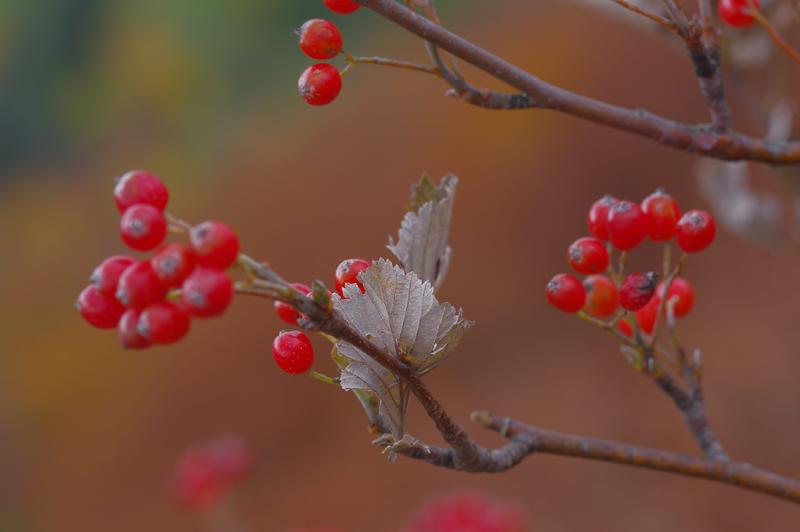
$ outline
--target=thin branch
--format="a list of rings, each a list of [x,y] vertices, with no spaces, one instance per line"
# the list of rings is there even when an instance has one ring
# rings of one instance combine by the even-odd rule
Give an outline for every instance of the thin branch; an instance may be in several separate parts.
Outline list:
[[[777,46],[783,50],[794,62],[800,64],[800,53],[793,49],[789,43],[784,39],[777,30],[768,20],[765,15],[761,12],[756,4],[752,0],[748,0],[748,5],[752,15],[755,19],[768,33]]]
[[[679,34],[678,26],[673,22],[659,15],[650,12],[640,7],[625,0],[611,0],[614,2],[626,9],[627,9],[656,23],[668,30],[674,33]]]
[[[393,0],[355,0],[361,4],[418,36],[519,90],[526,95],[528,106],[554,110],[617,129],[630,132],[682,150],[724,160],[750,160],[778,164],[800,164],[800,141],[788,142],[777,142],[749,136],[732,131],[720,132],[706,124],[688,125],[656,115],[640,109],[628,109],[580,95],[550,84],[496,56],[465,39],[436,24]]]
[[[369,57],[361,56],[352,56],[346,53],[345,58],[349,64],[365,64],[378,65],[415,71],[439,76],[439,70],[434,66],[425,65],[389,58],[373,56]]]

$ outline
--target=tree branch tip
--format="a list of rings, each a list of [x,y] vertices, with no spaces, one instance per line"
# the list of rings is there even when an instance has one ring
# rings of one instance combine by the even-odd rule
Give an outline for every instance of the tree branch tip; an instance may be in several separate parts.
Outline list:
[[[475,423],[485,428],[491,428],[493,423],[493,417],[489,411],[485,410],[479,410],[477,411],[473,411],[470,415],[470,420]]]

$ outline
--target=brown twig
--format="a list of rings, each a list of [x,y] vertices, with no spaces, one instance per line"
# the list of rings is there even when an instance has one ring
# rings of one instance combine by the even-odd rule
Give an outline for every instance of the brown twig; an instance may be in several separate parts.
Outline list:
[[[679,34],[678,26],[672,21],[668,20],[661,16],[646,10],[625,0],[611,0],[614,2],[626,9],[627,9],[656,23],[668,30],[674,33]]]
[[[795,62],[800,64],[800,53],[792,48],[790,44],[785,40],[752,0],[748,0],[748,5],[752,15],[755,19],[767,32],[776,45],[781,49]]]
[[[368,57],[362,56],[352,56],[345,53],[345,58],[349,65],[362,64],[378,65],[420,72],[439,76],[439,69],[434,66],[425,65],[389,58],[373,56]]]
[[[682,150],[724,160],[750,160],[778,164],[800,164],[800,142],[777,142],[749,136],[712,125],[703,124],[689,125],[665,118],[640,109],[628,109],[571,92],[548,83],[440,26],[393,0],[356,0],[361,4],[443,50],[469,63],[522,92],[525,105],[517,108],[538,108],[554,110],[617,129],[630,132]],[[479,106],[480,98],[472,97],[466,100]],[[507,109],[511,107],[489,107]]]

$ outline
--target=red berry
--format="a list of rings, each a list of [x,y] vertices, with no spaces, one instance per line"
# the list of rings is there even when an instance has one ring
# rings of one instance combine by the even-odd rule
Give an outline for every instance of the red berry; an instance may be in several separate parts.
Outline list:
[[[660,298],[656,295],[650,299],[646,305],[640,309],[636,311],[636,319],[640,329],[647,334],[652,334],[655,324],[658,312],[658,308],[660,304]]]
[[[666,193],[662,190],[657,190],[643,201],[641,207],[647,219],[648,234],[649,238],[655,241],[666,241],[671,239],[675,234],[677,230],[677,224],[681,217],[681,212],[678,204],[674,198]]]
[[[235,232],[222,222],[216,221],[206,221],[192,228],[190,235],[190,243],[196,254],[198,263],[208,267],[223,270],[232,265],[237,258],[239,251],[239,241]]]
[[[596,238],[587,237],[576,240],[568,249],[568,259],[571,266],[578,272],[584,274],[591,274],[603,272],[607,269],[609,262],[609,254],[603,242]]]
[[[218,501],[225,493],[225,484],[218,471],[213,460],[205,450],[194,448],[185,452],[176,465],[172,473],[169,484],[170,491],[176,502],[190,510],[196,511],[205,509]]]
[[[119,255],[107,258],[95,269],[90,277],[90,281],[100,293],[114,298],[120,276],[128,266],[136,262],[133,258],[127,256]]]
[[[207,318],[221,315],[227,308],[232,300],[233,292],[233,285],[231,279],[225,272],[214,269],[201,267],[196,269],[184,282],[182,288],[182,300],[187,310],[192,316],[200,318]]]
[[[754,20],[748,0],[719,0],[717,5],[720,18],[729,25],[735,27],[747,27],[751,25]],[[753,0],[753,4],[758,8],[760,8],[759,0]]]
[[[326,105],[332,102],[337,97],[341,90],[342,84],[341,76],[338,70],[331,65],[324,63],[320,63],[308,67],[302,74],[298,81],[298,91],[300,95],[305,101],[311,105],[318,106]]]
[[[312,344],[306,335],[299,331],[283,331],[274,339],[272,350],[274,360],[281,369],[287,373],[292,374],[301,374],[306,372],[312,367],[314,359],[314,353]]]
[[[130,207],[136,204],[145,204],[150,205],[163,212],[168,202],[169,196],[167,188],[159,178],[146,171],[137,170],[126,173],[119,178],[114,190],[114,199],[117,207],[121,213],[126,211]]]
[[[176,243],[169,243],[150,260],[153,270],[163,284],[169,288],[179,287],[193,270],[195,266],[196,258],[192,249],[187,246]]]
[[[339,14],[348,14],[354,12],[361,6],[352,0],[323,0],[326,6],[332,11]]]
[[[606,275],[597,274],[586,277],[583,282],[586,292],[586,300],[584,308],[589,314],[598,317],[607,317],[613,315],[617,309],[619,300],[618,290],[616,286]]]
[[[619,201],[611,195],[606,195],[594,203],[590,209],[587,219],[588,230],[598,239],[605,240],[609,240],[608,223],[608,212],[611,207]]]
[[[688,253],[693,253],[701,251],[708,247],[714,240],[716,232],[716,227],[714,219],[709,213],[701,210],[692,210],[683,215],[678,224],[676,238],[678,246],[684,251]]]
[[[647,234],[648,227],[647,220],[639,205],[628,201],[619,201],[612,206],[608,212],[608,228],[609,238],[612,244],[618,249],[624,251],[628,251],[640,244]]]
[[[106,295],[102,293],[93,285],[88,285],[80,294],[76,302],[76,307],[86,322],[95,327],[102,329],[110,329],[116,327],[122,315],[125,311],[124,307],[112,297]]]
[[[575,313],[582,309],[586,301],[586,291],[580,280],[571,274],[562,273],[554,276],[546,286],[546,293],[548,301],[553,305],[563,311],[569,313]]]
[[[139,334],[138,329],[140,311],[133,309],[128,309],[122,316],[118,324],[118,334],[120,342],[123,348],[128,349],[143,349],[149,347],[153,342]]]
[[[298,31],[300,48],[308,56],[315,59],[330,59],[336,57],[342,50],[342,36],[337,26],[329,21],[321,19],[311,19],[303,24]]]
[[[298,320],[302,313],[300,313],[287,303],[280,301],[275,301],[274,304],[275,311],[282,320],[292,325],[297,326],[298,324]],[[303,295],[308,295],[311,293],[311,289],[307,285],[300,283],[293,283],[290,285]]]
[[[123,215],[120,222],[120,235],[125,244],[134,250],[143,251],[150,251],[162,243],[166,235],[167,225],[164,213],[151,205],[143,204],[137,204],[128,208]]]
[[[234,435],[229,435],[216,438],[207,445],[206,449],[207,453],[219,475],[224,481],[232,483],[240,482],[246,478],[252,469],[252,452],[249,444],[242,437]]]
[[[147,308],[140,316],[139,323],[137,329],[140,335],[157,344],[172,344],[182,339],[190,330],[190,317],[186,310],[169,301],[162,301]]]
[[[675,297],[675,303],[673,303],[673,315],[677,318],[684,317],[692,310],[694,302],[694,291],[692,286],[688,280],[677,276],[670,285],[666,301],[669,303]],[[657,293],[659,297],[663,297],[664,289],[664,282],[659,284]]]
[[[363,259],[347,259],[341,262],[337,267],[335,273],[334,284],[336,292],[344,298],[343,289],[347,284],[356,284],[361,291],[364,292],[363,284],[358,279],[358,275],[363,271],[370,267],[370,263]]]
[[[120,277],[116,293],[116,299],[128,308],[142,309],[161,300],[166,294],[166,288],[162,284],[153,269],[149,261],[140,261],[129,266]]]
[[[429,503],[414,516],[408,526],[402,530],[408,532],[522,532],[528,530],[521,510],[514,506],[502,504],[477,494],[464,493],[449,496]]]
[[[633,329],[632,325],[628,321],[624,319],[620,319],[617,323],[617,328],[624,336],[631,337],[633,336]]]
[[[636,311],[644,307],[652,298],[655,292],[658,279],[658,274],[654,272],[646,273],[634,273],[629,275],[624,279],[619,288],[620,304],[624,309],[631,311]]]

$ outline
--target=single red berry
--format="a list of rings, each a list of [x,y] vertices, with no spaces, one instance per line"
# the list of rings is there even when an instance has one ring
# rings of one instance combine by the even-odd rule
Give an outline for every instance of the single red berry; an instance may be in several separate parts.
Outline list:
[[[122,316],[117,327],[119,339],[123,348],[128,349],[143,349],[149,347],[152,343],[150,340],[139,334],[138,329],[140,311],[135,309],[128,309]]]
[[[287,373],[292,374],[301,374],[306,372],[312,367],[314,359],[314,352],[312,344],[306,335],[299,331],[283,331],[274,339],[272,350],[274,360],[281,369]]]
[[[142,309],[161,300],[166,294],[166,288],[160,281],[153,269],[150,261],[140,261],[129,266],[120,277],[116,293],[117,300],[128,308]]]
[[[298,91],[301,97],[310,105],[319,106],[326,105],[335,100],[341,90],[342,84],[341,74],[334,66],[324,63],[320,63],[308,67],[302,74],[298,81]]]
[[[187,311],[177,304],[167,301],[163,301],[149,306],[140,316],[137,331],[144,337],[157,344],[172,344],[186,336],[190,328],[190,317]]]
[[[118,301],[111,297],[102,293],[94,285],[88,285],[80,294],[76,302],[76,307],[86,322],[95,327],[102,329],[110,329],[116,327],[125,309]]]
[[[90,281],[98,291],[109,297],[114,297],[120,276],[128,266],[136,262],[133,258],[122,255],[117,255],[105,259],[93,272],[90,277]]]
[[[607,195],[598,200],[592,205],[588,214],[587,221],[588,229],[597,239],[605,240],[609,240],[608,223],[608,212],[611,207],[619,201],[611,195]]]
[[[693,253],[701,251],[705,249],[713,242],[716,232],[716,227],[714,219],[711,214],[701,210],[692,210],[683,215],[678,224],[676,239],[678,246],[684,251],[688,253]]]
[[[120,221],[120,235],[125,244],[134,250],[143,251],[150,251],[162,243],[166,235],[167,229],[166,219],[163,212],[150,205],[144,204],[137,204],[127,208]]]
[[[154,256],[150,260],[153,270],[163,285],[169,288],[174,288],[180,286],[193,270],[195,266],[196,260],[194,252],[190,247],[176,243],[169,243]]]
[[[629,251],[641,243],[647,234],[648,227],[647,220],[639,205],[628,201],[619,201],[612,206],[608,212],[608,225],[609,239],[616,248],[623,251]]]
[[[332,11],[339,14],[348,14],[354,12],[361,6],[352,0],[323,0],[325,5]]]
[[[586,301],[586,290],[580,280],[571,274],[561,273],[553,277],[546,286],[546,293],[548,301],[557,308],[568,313],[575,313],[582,309]]]
[[[617,287],[609,278],[601,274],[594,274],[586,277],[583,282],[586,292],[586,300],[584,308],[589,314],[598,317],[608,317],[616,312],[619,302],[619,296]]]
[[[633,333],[634,333],[632,325],[625,319],[620,319],[617,323],[617,328],[624,336],[629,337],[633,337]]]
[[[336,57],[342,50],[343,43],[341,34],[337,26],[329,21],[321,19],[311,19],[306,22],[297,30],[299,37],[299,45],[302,51],[311,58],[318,59],[330,59]]]
[[[169,489],[174,500],[183,507],[193,511],[203,510],[218,502],[226,492],[226,485],[208,452],[204,449],[193,448],[186,451],[177,463],[172,473],[169,483]]]
[[[407,527],[403,529],[407,532],[521,532],[529,529],[526,525],[523,512],[517,507],[500,503],[478,494],[461,493],[442,498],[431,502],[418,511]]]
[[[297,326],[301,313],[300,313],[287,303],[280,301],[275,301],[274,304],[275,311],[282,320],[292,325]],[[293,283],[290,285],[302,294],[307,296],[311,293],[311,289],[307,285],[300,283]]]
[[[251,447],[245,439],[236,435],[226,435],[215,438],[206,447],[207,453],[219,475],[225,481],[231,483],[238,483],[245,479],[252,469],[253,462]]]
[[[341,262],[337,267],[335,273],[334,284],[336,292],[344,298],[343,289],[347,284],[356,284],[362,293],[364,290],[364,286],[358,279],[358,275],[370,267],[370,263],[363,259],[347,259]]]
[[[609,262],[609,254],[603,242],[596,238],[586,237],[577,240],[568,248],[568,259],[571,266],[578,272],[584,274],[591,274],[603,272],[607,269]]]
[[[733,27],[737,27],[741,28],[750,26],[755,19],[751,12],[751,8],[748,0],[719,0],[717,7],[720,18],[727,24]],[[759,0],[752,0],[756,8],[760,8]]]
[[[229,276],[223,271],[200,267],[195,270],[184,282],[182,288],[182,300],[187,310],[193,317],[204,318],[215,317],[223,314],[231,302],[233,294],[233,285]]]
[[[660,304],[660,298],[655,294],[645,306],[638,310],[636,312],[635,316],[640,329],[647,334],[652,334],[654,329],[658,312],[658,308]]]
[[[137,170],[128,172],[119,178],[114,190],[114,200],[119,211],[123,213],[130,207],[136,204],[145,204],[150,205],[161,211],[165,209],[169,199],[169,193],[163,182],[157,176],[145,171]]]
[[[197,256],[197,260],[200,265],[221,270],[226,269],[234,263],[239,253],[239,241],[236,233],[225,224],[218,221],[206,221],[192,228],[190,235],[190,243]]]
[[[673,314],[677,319],[685,316],[692,310],[694,303],[694,291],[690,282],[684,278],[676,277],[670,285],[666,301],[669,305],[674,298]],[[659,284],[657,293],[659,297],[664,297],[664,282]]]
[[[647,219],[648,234],[649,238],[655,241],[666,241],[674,237],[677,230],[677,225],[681,217],[681,212],[677,201],[670,195],[660,189],[647,197],[641,204],[641,208]]]
[[[620,304],[624,309],[631,311],[637,311],[646,305],[652,298],[655,292],[658,279],[658,274],[654,272],[646,273],[634,273],[629,275],[624,279],[619,288]]]

